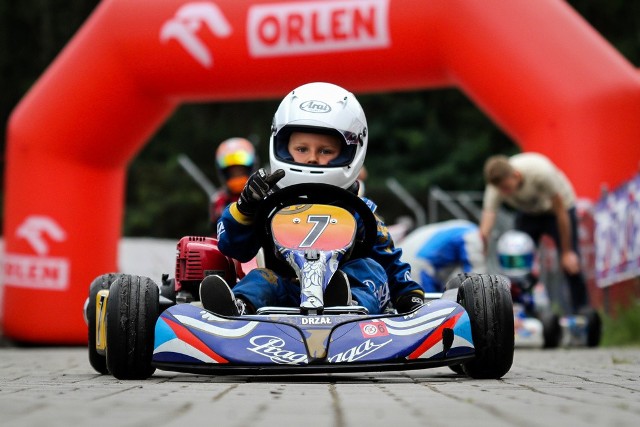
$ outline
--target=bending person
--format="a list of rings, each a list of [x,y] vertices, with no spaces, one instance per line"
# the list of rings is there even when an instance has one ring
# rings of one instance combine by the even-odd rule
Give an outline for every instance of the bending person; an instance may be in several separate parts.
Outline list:
[[[563,172],[544,156],[536,153],[522,153],[509,158],[501,155],[491,157],[485,162],[484,174],[487,185],[485,190],[480,228],[484,241],[487,242],[496,219],[496,213],[501,204],[505,203],[517,211],[515,228],[528,234],[538,246],[541,236],[547,234],[554,240],[560,255],[560,262],[570,287],[572,309],[576,312],[589,303],[585,282],[581,271],[578,248],[577,221],[575,205],[576,197],[573,187]]]

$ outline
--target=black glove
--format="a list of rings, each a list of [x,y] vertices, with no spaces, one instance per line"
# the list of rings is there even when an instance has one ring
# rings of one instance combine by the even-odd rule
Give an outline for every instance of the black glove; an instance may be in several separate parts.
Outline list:
[[[396,300],[395,307],[398,313],[405,313],[410,312],[425,304],[423,296],[418,293],[414,292],[410,292],[410,293],[403,295]]]
[[[266,173],[265,169],[261,168],[250,176],[237,202],[237,208],[239,212],[246,216],[251,216],[255,215],[259,204],[276,184],[279,181],[285,176],[285,170],[279,169],[269,175]]]

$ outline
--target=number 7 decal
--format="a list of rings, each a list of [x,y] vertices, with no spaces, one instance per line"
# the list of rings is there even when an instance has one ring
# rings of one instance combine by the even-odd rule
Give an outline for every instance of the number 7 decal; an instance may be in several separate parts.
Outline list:
[[[312,246],[318,239],[326,229],[330,221],[331,215],[309,215],[307,218],[307,223],[314,223],[313,227],[303,241],[299,246],[301,248],[307,248]]]

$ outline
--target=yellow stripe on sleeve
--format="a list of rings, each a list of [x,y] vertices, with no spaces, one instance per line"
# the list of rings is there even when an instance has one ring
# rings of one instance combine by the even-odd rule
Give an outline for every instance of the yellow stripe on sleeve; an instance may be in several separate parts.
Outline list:
[[[233,202],[230,206],[230,213],[234,219],[238,222],[243,225],[250,225],[254,222],[252,218],[245,215],[240,212],[237,207],[237,203]]]

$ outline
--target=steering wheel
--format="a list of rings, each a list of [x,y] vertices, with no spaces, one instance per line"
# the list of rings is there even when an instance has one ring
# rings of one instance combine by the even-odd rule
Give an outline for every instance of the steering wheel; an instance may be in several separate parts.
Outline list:
[[[319,183],[306,183],[289,186],[276,191],[267,196],[261,203],[256,215],[254,224],[258,227],[258,233],[261,245],[265,250],[265,261],[269,267],[279,273],[284,271],[291,272],[289,265],[275,256],[275,250],[271,228],[271,221],[274,215],[282,208],[294,205],[311,204],[323,204],[337,206],[355,214],[363,224],[364,235],[356,235],[351,258],[366,257],[372,250],[377,238],[377,220],[368,205],[356,195],[344,189],[331,185]]]

